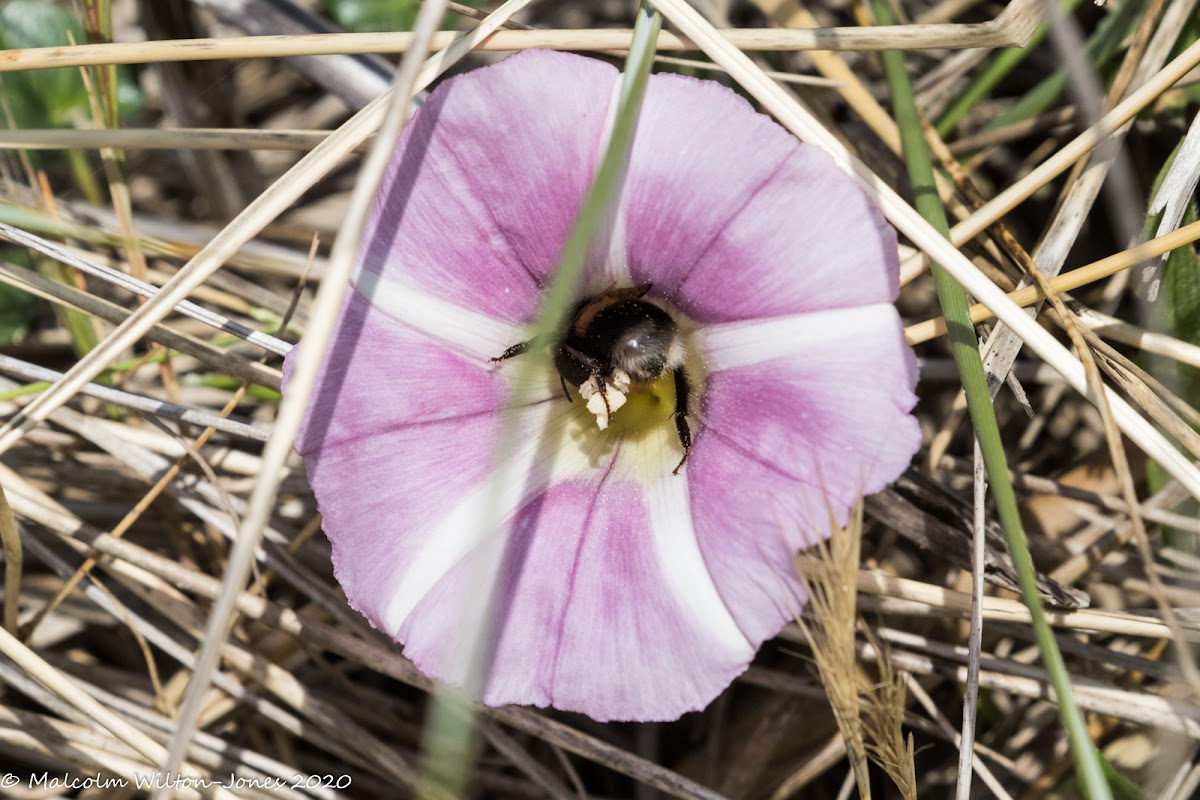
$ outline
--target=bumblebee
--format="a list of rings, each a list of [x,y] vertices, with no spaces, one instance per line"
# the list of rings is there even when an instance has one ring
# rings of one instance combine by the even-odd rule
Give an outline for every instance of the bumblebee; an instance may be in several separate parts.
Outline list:
[[[653,284],[643,284],[633,287],[615,289],[577,303],[568,318],[570,322],[554,344],[554,363],[567,399],[573,401],[567,383],[577,387],[602,428],[607,426],[609,416],[618,409],[631,389],[652,384],[670,373],[673,377],[675,394],[674,422],[684,456],[674,470],[676,475],[687,460],[691,446],[691,433],[687,418],[690,396],[690,387],[684,366],[686,351],[683,335],[670,313],[646,297]],[[527,341],[512,346],[491,361],[498,362],[526,353],[535,342]]]

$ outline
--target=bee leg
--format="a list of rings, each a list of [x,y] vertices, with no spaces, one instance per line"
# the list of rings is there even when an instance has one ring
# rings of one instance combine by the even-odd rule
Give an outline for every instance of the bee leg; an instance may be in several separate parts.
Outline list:
[[[674,371],[675,393],[675,404],[674,419],[678,435],[683,451],[683,457],[672,473],[678,475],[688,458],[692,444],[690,428],[686,418],[690,399],[690,388],[684,369],[680,367]]]
[[[560,374],[560,383],[563,391],[566,398],[569,402],[574,402],[569,392],[565,378]]]
[[[489,362],[500,362],[523,354],[527,352],[533,344],[533,340],[529,340],[514,345],[506,349],[500,356],[491,358]]]
[[[601,396],[603,400],[607,417],[611,419],[611,410],[609,405],[609,401],[607,397],[607,390],[606,383],[603,376],[598,373],[594,373],[597,382],[598,392]]]

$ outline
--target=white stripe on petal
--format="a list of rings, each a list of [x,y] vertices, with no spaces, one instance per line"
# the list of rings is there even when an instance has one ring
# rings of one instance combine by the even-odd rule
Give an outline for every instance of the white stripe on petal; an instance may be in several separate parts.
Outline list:
[[[628,266],[625,224],[627,193],[625,189],[625,175],[621,174],[613,195],[612,201],[590,246],[588,259],[590,267],[585,291],[589,294],[608,290],[612,286],[632,285],[632,276]],[[615,124],[622,79],[618,78],[614,84],[605,122],[603,134],[600,139],[595,160],[596,169],[599,170]]]
[[[845,341],[850,336],[862,334],[865,341],[873,341],[880,328],[899,330],[899,317],[891,304],[873,304],[865,306],[817,311],[782,317],[724,323],[703,326],[697,334],[706,367],[711,372],[756,364],[798,352],[809,351],[825,342]]]
[[[663,588],[672,593],[683,608],[691,612],[698,630],[707,630],[730,654],[741,654],[748,660],[753,657],[754,649],[748,641],[721,598],[701,553],[693,526],[687,476],[684,470],[678,475],[668,474],[646,486],[646,500],[649,511],[651,531],[664,578],[669,585]]]
[[[384,618],[387,632],[394,635],[420,601],[460,560],[479,547],[494,547],[500,542],[488,539],[528,501],[538,496],[548,485],[573,478],[596,474],[596,468],[588,460],[589,455],[570,439],[571,426],[586,416],[567,403],[552,401],[521,409],[514,423],[517,427],[514,447],[503,463],[492,469],[492,478],[479,485],[444,516],[427,538],[427,544],[405,572],[403,580],[388,603]],[[469,599],[475,604],[486,596],[492,575],[479,575],[480,596]],[[494,563],[502,561],[498,553]],[[502,483],[496,486],[497,475]]]
[[[626,241],[625,218],[626,194],[623,189],[611,213],[611,225],[609,232],[607,257],[603,264],[603,271],[608,282],[604,285],[624,286],[632,285],[633,279],[628,263]]]
[[[451,349],[463,355],[485,361],[502,353],[509,347],[527,338],[528,334],[522,327],[461,307],[374,273],[358,269],[352,279],[352,285],[372,305],[413,329],[447,345]]]

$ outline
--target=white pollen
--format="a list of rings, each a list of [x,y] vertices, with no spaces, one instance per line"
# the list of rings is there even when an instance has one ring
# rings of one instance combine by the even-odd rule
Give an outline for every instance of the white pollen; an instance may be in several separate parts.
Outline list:
[[[599,390],[599,380],[597,376],[593,376],[580,386],[580,394],[587,402],[587,410],[595,416],[599,429],[604,430],[608,427],[611,416],[628,401],[626,396],[630,388],[630,378],[624,371],[616,370],[610,380],[605,381],[605,390],[602,395]]]

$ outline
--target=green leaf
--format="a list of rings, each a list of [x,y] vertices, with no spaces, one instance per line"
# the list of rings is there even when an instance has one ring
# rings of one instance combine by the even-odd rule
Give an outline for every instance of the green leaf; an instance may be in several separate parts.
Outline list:
[[[1144,6],[1142,2],[1125,2],[1113,13],[1103,18],[1084,46],[1088,57],[1099,69],[1114,59],[1121,44],[1135,31]],[[996,130],[1038,115],[1053,105],[1068,85],[1066,68],[1059,68],[1023,96],[1011,107],[983,127],[983,131]]]
[[[1147,326],[1150,330],[1167,334],[1190,344],[1200,345],[1200,257],[1192,244],[1175,249],[1169,253],[1163,270],[1161,294],[1158,300],[1150,306]],[[1194,405],[1200,403],[1200,370],[1172,359],[1155,358],[1147,360],[1153,374],[1181,397]],[[1182,137],[1165,162],[1155,179],[1149,197],[1153,198],[1157,193],[1180,152],[1183,142]],[[1143,239],[1155,236],[1162,217],[1161,213],[1147,216],[1143,228]],[[1196,222],[1199,211],[1194,196],[1185,207],[1180,227]]]
[[[982,100],[990,95],[993,89],[1031,54],[1044,39],[1049,29],[1047,23],[1043,22],[1037,28],[1024,48],[1004,48],[994,55],[986,68],[980,71],[967,87],[946,109],[937,120],[935,127],[939,135],[945,138],[952,132],[962,118]],[[1081,0],[1061,0],[1060,7],[1064,13],[1072,12]]]
[[[1192,245],[1186,245],[1171,252],[1167,259],[1163,275],[1162,294],[1158,302],[1158,313],[1152,314],[1152,327],[1190,344],[1200,345],[1200,257]],[[1192,405],[1200,404],[1200,370],[1193,366],[1172,360],[1174,379],[1167,384]],[[1183,226],[1197,221],[1197,210],[1193,202],[1188,207],[1181,222]]]
[[[1200,258],[1194,245],[1185,245],[1170,252],[1163,267],[1161,290],[1157,301],[1149,306],[1145,327],[1151,331],[1168,335],[1190,344],[1200,346]],[[1145,353],[1141,359],[1143,368],[1178,396],[1194,406],[1200,405],[1200,369],[1170,358]],[[1193,553],[1197,550],[1198,544],[1193,534],[1169,527],[1164,533],[1164,539],[1171,545]],[[1173,479],[1156,461],[1147,462],[1146,475],[1150,490],[1155,493]],[[1172,166],[1183,142],[1182,138],[1166,161],[1155,180],[1149,196],[1154,198]],[[1147,215],[1143,230],[1143,238],[1154,237],[1163,214]],[[1184,209],[1181,226],[1195,222],[1200,214],[1194,196]],[[1193,514],[1200,512],[1200,504],[1190,498],[1176,510],[1180,513]]]
[[[7,73],[0,77],[0,89],[6,96],[18,128],[73,127],[77,122],[91,119],[86,90],[79,70],[75,68],[60,68]],[[86,42],[84,30],[77,17],[66,8],[44,0],[8,0],[0,4],[0,49],[35,48],[70,45],[72,36],[77,43]],[[128,114],[142,108],[143,99],[130,70],[121,70],[117,93],[119,113]]]
[[[18,343],[27,333],[36,313],[37,307],[37,298],[22,290],[6,284],[0,284],[0,346]],[[28,267],[29,263],[28,253],[23,248],[0,248],[0,259]]]
[[[88,118],[88,101],[81,75],[77,69],[62,68],[8,73],[0,80],[11,107],[17,126],[38,128],[70,126],[74,120]],[[8,0],[0,9],[0,46],[7,49],[49,47],[69,44],[72,36],[76,42],[85,42],[83,29],[76,17],[63,8],[43,0]]]
[[[15,287],[0,284],[0,345],[9,345],[20,341],[25,335],[35,316],[37,305],[37,298]]]

